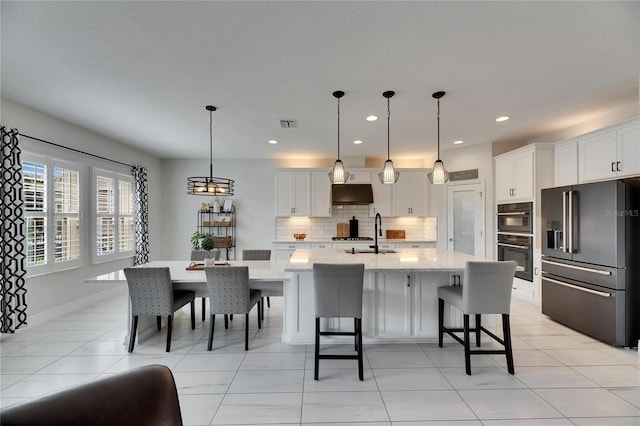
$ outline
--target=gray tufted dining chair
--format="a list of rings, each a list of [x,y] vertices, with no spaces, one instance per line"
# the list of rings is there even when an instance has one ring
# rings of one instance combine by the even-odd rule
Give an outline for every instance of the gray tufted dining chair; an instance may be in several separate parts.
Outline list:
[[[242,261],[271,260],[271,249],[249,249],[242,251]],[[281,286],[279,289],[270,288],[269,290],[262,289],[261,307],[261,311],[262,319],[264,319],[264,300],[266,297],[267,305],[270,309],[270,296],[279,297],[283,296],[283,291]]]
[[[173,316],[174,312],[189,303],[191,304],[191,328],[195,330],[195,292],[186,290],[173,290],[170,269],[166,267],[137,267],[133,268],[125,268],[124,271],[127,281],[131,303],[131,309],[132,319],[128,352],[133,352],[139,315],[156,316],[158,330],[161,330],[161,316],[168,316],[166,352],[170,352]]]
[[[209,333],[207,351],[212,349],[214,332],[215,314],[222,314],[228,315],[237,314],[245,314],[245,350],[248,350],[249,313],[254,306],[258,304],[258,328],[261,328],[260,304],[261,290],[253,290],[249,288],[249,272],[247,266],[213,267],[205,266],[205,271],[210,304],[210,316]]]
[[[510,331],[510,322],[509,318],[513,280],[517,265],[515,261],[482,261],[478,262],[465,262],[464,285],[450,285],[438,287],[439,306],[438,310],[439,334],[439,347],[443,347],[443,334],[446,333],[464,346],[466,375],[471,375],[470,356],[477,354],[506,354],[507,367],[510,374],[514,374],[514,369]],[[463,328],[449,328],[444,326],[444,305],[445,301],[458,309],[463,313]],[[475,332],[476,346],[480,346],[481,330],[505,347],[504,350],[470,350],[470,332]],[[497,314],[502,315],[503,340],[482,326],[481,319],[482,314]],[[470,329],[469,322],[469,315],[475,315],[475,327]],[[463,332],[463,338],[458,337],[455,332]]]
[[[220,250],[216,249],[210,250],[191,250],[190,261],[206,261],[210,259],[215,260],[219,260],[220,256]],[[206,296],[202,296],[199,294],[196,296],[201,296],[202,306],[202,321],[205,321],[206,315]]]

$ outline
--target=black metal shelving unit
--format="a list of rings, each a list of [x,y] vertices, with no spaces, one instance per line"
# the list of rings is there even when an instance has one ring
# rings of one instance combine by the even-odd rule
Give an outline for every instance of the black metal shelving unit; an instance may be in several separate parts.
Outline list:
[[[211,234],[216,239],[216,249],[220,249],[221,253],[225,253],[226,260],[236,260],[236,211],[234,205],[230,211],[224,211],[214,212],[212,209],[208,210],[199,210],[197,217],[197,232]]]

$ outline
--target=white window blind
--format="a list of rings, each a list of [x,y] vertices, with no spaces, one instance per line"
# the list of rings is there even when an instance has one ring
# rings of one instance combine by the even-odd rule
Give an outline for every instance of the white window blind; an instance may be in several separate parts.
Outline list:
[[[133,255],[135,250],[133,209],[134,204],[133,181],[132,177],[94,168],[95,208],[95,245],[94,262],[101,262],[125,257]]]
[[[23,154],[23,194],[25,202],[26,252],[26,259],[29,276],[79,266],[81,261],[81,222],[80,218],[81,204],[81,165],[51,158],[38,156],[28,153]]]

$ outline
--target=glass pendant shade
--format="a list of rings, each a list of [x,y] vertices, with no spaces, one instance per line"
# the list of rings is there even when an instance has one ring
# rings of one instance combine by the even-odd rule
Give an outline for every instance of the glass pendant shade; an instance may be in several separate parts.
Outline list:
[[[431,184],[443,184],[447,182],[449,178],[449,175],[444,166],[444,163],[439,159],[435,161],[433,166],[432,171],[427,174],[429,180]]]
[[[345,169],[342,161],[339,159],[335,161],[333,169],[328,174],[331,182],[334,184],[345,184],[348,180],[350,175]]]
[[[350,174],[345,170],[343,162],[340,159],[340,98],[344,96],[345,93],[342,91],[336,91],[332,94],[337,100],[337,158],[331,171],[328,175],[332,184],[344,184],[348,181]]]
[[[205,176],[189,177],[187,182],[188,192],[189,195],[209,196],[230,196],[234,195],[234,180],[226,178],[218,177],[213,176],[213,157],[212,153],[213,149],[212,132],[212,112],[216,110],[216,107],[212,106],[206,106],[205,108],[210,112],[210,155],[209,176]]]
[[[384,164],[383,171],[377,174],[381,183],[386,184],[393,184],[397,182],[399,177],[400,173],[394,169],[392,160],[386,160]]]
[[[393,91],[383,91],[383,97],[387,99],[387,159],[384,164],[382,172],[378,173],[378,177],[381,183],[386,184],[393,184],[397,182],[399,177],[400,173],[394,169],[393,163],[390,157],[390,98],[396,93]]]
[[[446,183],[449,179],[449,175],[444,166],[443,161],[439,159],[440,136],[440,99],[445,95],[445,91],[437,91],[431,96],[437,100],[437,159],[434,163],[431,172],[427,174],[428,179],[431,184],[442,184]]]

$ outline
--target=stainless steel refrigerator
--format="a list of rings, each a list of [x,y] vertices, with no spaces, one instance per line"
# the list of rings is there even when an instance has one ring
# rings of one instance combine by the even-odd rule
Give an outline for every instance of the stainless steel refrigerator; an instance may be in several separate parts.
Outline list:
[[[542,313],[563,324],[607,343],[617,346],[637,347],[640,336],[640,179],[609,181],[546,189],[542,191]]]

